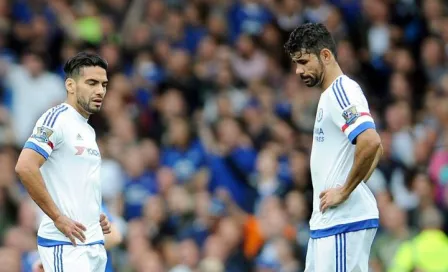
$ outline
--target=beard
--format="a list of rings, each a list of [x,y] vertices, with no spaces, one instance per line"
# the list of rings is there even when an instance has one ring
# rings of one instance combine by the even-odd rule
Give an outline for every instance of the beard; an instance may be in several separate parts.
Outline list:
[[[80,96],[79,97],[78,95],[77,100],[78,105],[88,113],[91,114],[97,113],[99,112],[101,107],[99,106],[91,105],[91,101],[87,100]]]
[[[324,66],[321,60],[319,58],[319,71],[317,71],[315,75],[312,74],[308,76],[305,76],[301,77],[302,81],[304,82],[307,87],[321,87],[324,77]]]

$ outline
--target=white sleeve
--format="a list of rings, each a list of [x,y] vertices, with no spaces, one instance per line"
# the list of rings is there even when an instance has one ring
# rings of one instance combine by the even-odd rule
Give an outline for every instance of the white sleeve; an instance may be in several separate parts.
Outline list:
[[[61,125],[62,127],[62,122],[56,122],[61,112],[66,111],[66,106],[61,107],[57,107],[49,110],[40,117],[36,123],[31,136],[28,139],[24,146],[24,148],[32,149],[41,155],[46,159],[51,155],[52,151],[58,148],[62,142],[62,138],[63,140]]]
[[[355,82],[345,77],[338,78],[329,91],[330,101],[330,112],[332,121],[335,123],[348,138],[352,144],[356,144],[356,137],[368,129],[376,129],[374,121],[370,114],[368,103],[359,85]]]

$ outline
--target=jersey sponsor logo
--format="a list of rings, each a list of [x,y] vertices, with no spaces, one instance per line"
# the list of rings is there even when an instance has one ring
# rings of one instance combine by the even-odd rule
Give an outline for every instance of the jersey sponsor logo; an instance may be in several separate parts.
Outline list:
[[[52,134],[53,134],[53,130],[52,130],[49,128],[41,126],[42,127],[38,127],[36,133],[31,136],[31,137],[35,139],[39,142],[48,144],[50,141],[49,139]]]
[[[323,129],[319,127],[314,129],[314,139],[318,142],[324,142],[325,139],[324,134],[325,136]]]
[[[354,123],[359,117],[360,115],[357,111],[356,107],[354,106],[351,107],[347,109],[348,110],[343,111],[342,115],[345,120],[346,120],[346,124],[350,125]]]
[[[323,109],[321,108],[319,108],[317,115],[317,121],[320,122],[322,120],[323,116]]]
[[[86,153],[91,156],[95,156],[99,157],[100,155],[99,151],[91,148],[87,148],[82,146],[75,146],[75,147],[77,151],[75,154],[75,155],[79,156],[84,154],[84,152],[88,152]]]

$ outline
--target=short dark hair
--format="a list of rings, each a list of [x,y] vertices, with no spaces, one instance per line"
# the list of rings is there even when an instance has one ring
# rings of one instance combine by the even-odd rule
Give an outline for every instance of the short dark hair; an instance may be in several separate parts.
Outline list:
[[[107,61],[100,56],[96,54],[84,52],[81,52],[76,55],[67,61],[64,66],[64,70],[66,78],[79,76],[81,72],[81,68],[86,67],[90,67],[99,66],[107,71],[108,65]]]
[[[336,58],[336,45],[331,35],[327,29],[323,24],[319,23],[306,23],[298,27],[291,33],[287,42],[285,43],[284,48],[291,57],[294,54],[303,50],[307,53],[311,53],[317,55],[319,58],[320,51],[325,48],[329,49]]]

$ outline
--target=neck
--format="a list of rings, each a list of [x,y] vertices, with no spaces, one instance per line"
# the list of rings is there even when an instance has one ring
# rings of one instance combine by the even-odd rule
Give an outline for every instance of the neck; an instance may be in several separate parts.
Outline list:
[[[64,102],[66,103],[73,107],[75,110],[85,118],[88,119],[90,115],[90,113],[89,113],[82,108],[79,104],[74,101],[71,101],[73,100],[69,98]]]
[[[325,91],[339,76],[343,75],[343,73],[341,69],[337,63],[335,63],[331,65],[326,69],[325,70],[324,78],[321,85],[322,87],[322,91]]]

